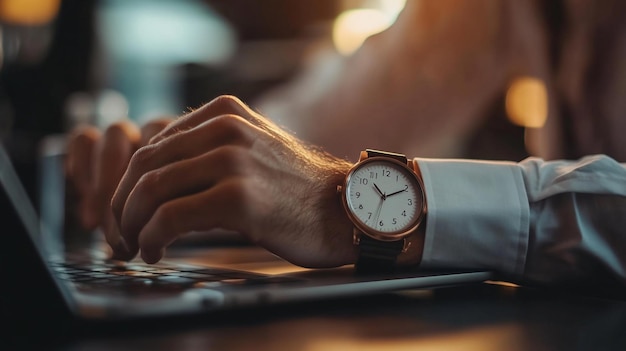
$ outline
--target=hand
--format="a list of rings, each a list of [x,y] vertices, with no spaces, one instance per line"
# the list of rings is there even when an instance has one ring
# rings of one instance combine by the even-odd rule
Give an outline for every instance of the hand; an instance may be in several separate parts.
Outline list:
[[[404,189],[390,193],[391,194],[386,195],[386,197],[390,197],[406,191],[408,190],[406,188]]]
[[[373,183],[373,186],[378,194],[380,195],[380,199],[379,204],[374,215],[374,219],[375,227],[378,226],[378,222],[382,208],[383,204],[387,197],[380,189],[376,184],[377,183]]]
[[[129,121],[124,121],[113,124],[103,133],[94,126],[82,126],[71,132],[68,139],[66,160],[65,167],[66,175],[75,189],[78,196],[78,216],[83,228],[91,230],[101,227],[107,240],[111,246],[115,246],[119,233],[112,214],[110,204],[111,199],[120,179],[125,171],[132,154],[142,145],[147,144],[149,139],[163,129],[172,119],[163,118],[149,122],[140,129],[134,124]]]
[[[380,196],[383,201],[386,199],[386,196],[374,182],[373,184],[376,191]]]
[[[356,259],[356,250],[352,242],[352,226],[344,212],[335,188],[342,182],[352,164],[307,146],[246,106],[234,97],[222,96],[173,122],[134,154],[112,200],[113,211],[121,232],[118,238],[107,238],[118,256],[130,259],[140,251],[143,259],[151,264],[162,259],[165,248],[179,236],[192,231],[204,231],[219,228],[237,231],[255,243],[295,264],[307,267],[330,267],[353,263]]]
[[[374,228],[378,227],[378,223],[380,215],[385,199],[384,194],[383,197],[381,197],[375,213],[374,216]]]

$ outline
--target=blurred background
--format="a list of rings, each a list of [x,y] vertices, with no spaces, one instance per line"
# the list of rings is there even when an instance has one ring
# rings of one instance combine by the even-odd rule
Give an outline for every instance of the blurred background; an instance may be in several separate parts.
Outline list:
[[[404,0],[231,0],[227,1],[189,0],[0,0],[0,135],[31,195],[35,197],[37,156],[42,138],[51,134],[64,133],[80,123],[89,123],[104,127],[120,118],[130,118],[140,123],[162,115],[179,115],[222,94],[234,94],[247,101],[293,77],[316,48],[330,48],[339,55],[347,55],[356,50],[365,38],[390,26],[404,5]]]
[[[80,123],[88,123],[104,127],[119,119],[130,118],[140,123],[162,115],[180,115],[222,94],[234,94],[246,101],[253,101],[265,92],[290,80],[313,58],[319,58],[320,52],[326,55],[347,56],[356,51],[366,38],[389,28],[405,5],[405,0],[215,0],[0,0],[0,135],[31,195],[36,198],[37,157],[42,138],[52,134],[64,133]],[[512,123],[505,117],[504,94],[500,103],[487,113],[493,115],[469,145],[474,151],[466,154],[490,158],[520,159],[525,156],[523,123]],[[540,83],[531,81],[519,86],[522,106],[535,106],[535,114],[545,115],[545,94]],[[506,140],[506,148],[493,148],[489,140]]]

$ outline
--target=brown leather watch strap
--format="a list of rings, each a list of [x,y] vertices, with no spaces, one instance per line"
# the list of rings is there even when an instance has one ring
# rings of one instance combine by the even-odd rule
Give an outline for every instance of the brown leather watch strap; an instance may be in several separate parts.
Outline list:
[[[405,155],[396,153],[387,152],[371,149],[366,149],[366,154],[367,152],[368,157],[386,157],[395,159],[405,164],[407,164],[407,158]]]
[[[362,274],[381,273],[393,271],[395,269],[397,256],[402,252],[404,245],[404,239],[395,241],[382,241],[371,238],[365,235],[361,235],[359,241],[359,256],[355,266],[357,274]]]

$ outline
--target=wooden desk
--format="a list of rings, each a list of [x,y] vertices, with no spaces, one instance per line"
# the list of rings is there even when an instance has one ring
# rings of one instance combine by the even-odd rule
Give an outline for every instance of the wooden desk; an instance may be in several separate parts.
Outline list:
[[[75,351],[128,350],[302,350],[310,351],[357,350],[618,350],[626,350],[626,301],[609,300],[578,296],[570,294],[482,284],[475,286],[447,288],[429,292],[411,292],[284,306],[279,308],[239,311],[213,317],[157,324],[107,327],[91,335],[83,335],[58,345],[58,349]]]

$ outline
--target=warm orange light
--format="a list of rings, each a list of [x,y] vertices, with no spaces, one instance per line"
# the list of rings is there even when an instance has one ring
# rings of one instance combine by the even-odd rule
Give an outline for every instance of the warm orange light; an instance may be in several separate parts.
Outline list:
[[[529,128],[540,128],[545,124],[548,113],[548,99],[546,86],[541,80],[530,77],[522,77],[513,81],[508,90],[506,96],[506,110],[509,120],[514,124]]]
[[[59,9],[61,0],[0,0],[0,19],[5,22],[14,24],[29,25],[40,25],[48,23],[56,17]]]
[[[361,1],[363,7],[359,7],[342,12],[335,20],[332,34],[334,46],[339,53],[345,56],[350,55],[358,49],[368,37],[383,31],[392,25],[396,20],[399,14],[405,6],[407,0],[369,0],[367,1]]]
[[[375,9],[356,9],[347,11],[339,15],[335,21],[333,29],[333,42],[338,52],[346,56],[351,54],[358,49],[367,38],[372,35],[380,32],[388,28],[392,23],[389,17],[382,11]]]
[[[307,343],[303,342],[305,351],[334,351],[356,349],[365,351],[382,350],[397,350],[401,351],[426,350],[462,350],[466,351],[483,350],[524,350],[528,348],[524,341],[525,335],[523,329],[517,325],[501,323],[497,325],[480,326],[472,328],[464,328],[458,331],[454,330],[445,333],[441,332],[414,336],[415,337],[404,337],[396,335],[392,337],[355,337],[358,333],[354,332],[338,338],[318,338]],[[412,321],[407,320],[403,327],[409,323],[413,323],[412,328],[419,330],[424,327]],[[384,321],[377,321],[381,323],[386,322],[394,324],[398,320]]]

